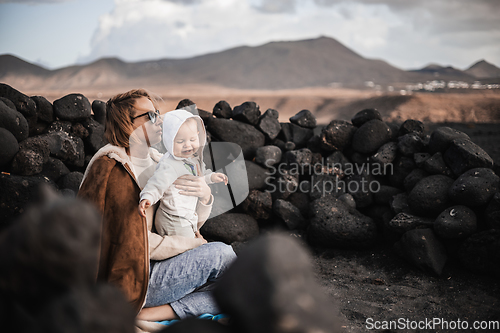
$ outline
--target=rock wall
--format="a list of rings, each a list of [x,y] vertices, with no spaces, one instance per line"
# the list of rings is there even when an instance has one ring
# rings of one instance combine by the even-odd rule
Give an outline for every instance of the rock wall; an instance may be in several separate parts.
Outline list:
[[[421,121],[409,119],[400,124],[386,123],[376,109],[366,109],[356,113],[350,122],[335,120],[323,128],[317,128],[314,116],[307,110],[300,111],[286,123],[278,122],[278,110],[268,109],[263,113],[255,102],[246,102],[233,108],[225,101],[219,101],[210,112],[199,110],[207,128],[209,140],[233,142],[241,146],[246,160],[250,193],[243,203],[231,211],[208,221],[201,231],[207,239],[220,240],[238,246],[261,233],[274,229],[285,229],[314,248],[345,248],[362,249],[378,246],[393,246],[403,256],[419,268],[439,275],[449,257],[456,257],[466,267],[475,271],[500,275],[500,177],[494,172],[497,168],[490,156],[464,133],[447,127],[441,127],[427,134]],[[97,100],[92,103],[81,94],[70,94],[50,103],[42,96],[29,97],[5,84],[0,84],[0,141],[3,147],[0,156],[1,220],[3,229],[37,196],[35,190],[40,183],[48,183],[68,195],[75,195],[87,164],[95,152],[104,145],[105,103]],[[178,107],[193,103],[184,99]]]

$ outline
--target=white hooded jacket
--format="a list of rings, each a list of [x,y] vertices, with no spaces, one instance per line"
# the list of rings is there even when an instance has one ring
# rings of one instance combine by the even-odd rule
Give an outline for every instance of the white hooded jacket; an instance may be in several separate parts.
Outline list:
[[[207,184],[213,183],[211,181],[212,171],[205,168],[202,151],[206,141],[206,132],[202,121],[200,117],[184,110],[177,110],[166,113],[163,122],[163,143],[167,151],[160,160],[153,175],[148,181],[141,193],[140,200],[148,199],[152,205],[161,200],[159,208],[171,215],[180,217],[193,222],[199,229],[205,221],[199,221],[196,211],[198,202],[198,198],[193,196],[187,196],[179,194],[179,190],[172,185],[177,178],[182,175],[191,173],[185,165],[186,162],[194,166],[198,176],[204,175]],[[173,153],[174,139],[182,124],[189,118],[194,118],[197,123],[200,147],[197,156],[187,159],[177,157]]]

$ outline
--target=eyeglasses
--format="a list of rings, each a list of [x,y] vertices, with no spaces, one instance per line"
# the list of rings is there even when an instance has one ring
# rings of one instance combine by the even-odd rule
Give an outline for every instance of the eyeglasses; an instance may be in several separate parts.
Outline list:
[[[149,111],[137,116],[131,118],[132,121],[140,117],[145,116],[147,115],[153,124],[156,123],[157,119],[160,117],[160,113],[159,110],[154,110],[156,111]]]

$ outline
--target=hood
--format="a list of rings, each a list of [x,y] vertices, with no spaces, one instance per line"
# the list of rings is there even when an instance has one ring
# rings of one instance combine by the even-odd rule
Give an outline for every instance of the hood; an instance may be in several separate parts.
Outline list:
[[[197,151],[197,156],[202,160],[202,155],[203,148],[206,143],[206,133],[204,125],[202,120],[200,117],[189,112],[183,109],[171,111],[166,113],[163,120],[163,128],[162,135],[163,143],[166,149],[167,149],[167,153],[165,153],[165,157],[171,156],[177,160],[183,160],[183,158],[180,158],[173,155],[173,151],[174,139],[181,126],[187,119],[191,118],[195,118],[197,123],[200,148],[198,152]]]

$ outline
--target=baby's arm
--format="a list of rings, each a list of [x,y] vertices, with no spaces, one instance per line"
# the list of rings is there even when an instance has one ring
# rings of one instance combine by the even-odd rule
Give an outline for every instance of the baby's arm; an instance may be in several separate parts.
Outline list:
[[[142,216],[145,216],[145,210],[158,201],[172,184],[175,181],[176,173],[173,167],[169,165],[166,161],[162,159],[158,164],[154,173],[152,177],[148,181],[146,185],[140,194],[140,198],[139,211]]]
[[[211,181],[214,183],[224,182],[224,183],[226,186],[228,182],[228,178],[225,174],[221,173],[212,173],[211,176]]]

